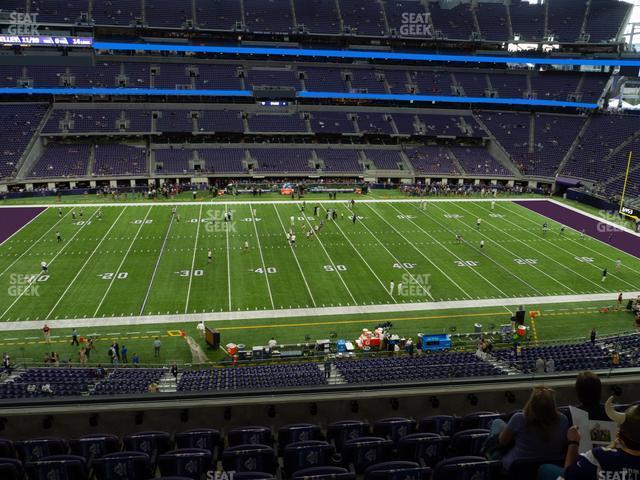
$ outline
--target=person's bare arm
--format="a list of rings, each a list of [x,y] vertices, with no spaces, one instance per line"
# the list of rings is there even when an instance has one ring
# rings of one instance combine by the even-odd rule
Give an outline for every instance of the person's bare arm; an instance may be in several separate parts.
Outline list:
[[[498,443],[502,446],[504,446],[512,444],[514,440],[514,436],[513,432],[509,427],[505,427],[503,431],[500,434],[498,439]]]
[[[569,443],[565,460],[564,467],[565,469],[572,465],[575,462],[579,455],[579,450],[580,434],[578,428],[575,426],[573,426],[568,429],[567,434],[567,440]]]

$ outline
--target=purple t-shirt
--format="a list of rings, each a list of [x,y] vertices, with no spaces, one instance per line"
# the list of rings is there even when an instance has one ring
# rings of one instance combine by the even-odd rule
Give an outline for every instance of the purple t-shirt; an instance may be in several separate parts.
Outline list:
[[[544,457],[554,458],[555,457],[561,458],[566,440],[566,433],[569,427],[569,423],[566,415],[560,414],[558,421],[551,431],[549,437],[544,437],[541,433],[527,428],[524,413],[518,412],[512,416],[507,425],[507,426],[513,433],[515,441],[513,446],[505,455],[502,460],[505,469],[509,470],[514,460],[521,459]]]

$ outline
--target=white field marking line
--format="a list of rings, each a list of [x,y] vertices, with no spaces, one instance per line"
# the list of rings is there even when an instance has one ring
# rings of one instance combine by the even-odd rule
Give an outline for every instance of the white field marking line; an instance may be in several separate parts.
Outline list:
[[[226,248],[227,270],[227,275],[228,297],[228,309],[230,312],[232,308],[231,287],[230,259],[229,233],[229,229],[228,224],[230,222],[225,222],[226,242]],[[227,206],[225,206],[225,212],[229,212]],[[232,222],[234,221],[232,217]]]
[[[603,219],[593,214],[579,209],[570,205],[561,202],[550,198],[546,200],[555,204],[563,207],[591,218],[597,220],[602,223],[605,223],[618,229],[626,232],[638,237],[640,237],[640,233],[637,232],[623,225],[616,224],[616,223],[609,220]],[[528,201],[530,199],[525,199]]]
[[[388,288],[384,283],[379,277],[357,248],[353,244],[346,234],[345,234],[340,226],[338,221],[332,221],[336,226],[342,235],[347,241],[351,247],[356,253],[371,272],[376,278],[382,287],[384,291],[388,294],[395,303],[398,303],[394,296],[392,291],[390,294]],[[425,293],[429,294],[425,288],[414,278],[412,278],[416,283],[416,285],[420,285],[425,292]],[[355,212],[348,210],[351,213],[355,215]],[[323,206],[322,206],[323,210],[327,209]]]
[[[612,262],[615,261],[603,253],[597,251],[580,242],[579,242],[572,238],[567,237],[571,242],[579,245],[583,248]],[[527,221],[535,224],[535,221],[519,213],[515,210],[506,210],[522,218]],[[611,248],[617,248],[589,235],[585,235],[585,239],[587,238],[595,240]],[[533,213],[541,216],[559,225],[565,226],[563,224],[543,215],[539,214],[535,211],[529,210]],[[613,277],[617,278],[626,284],[633,288],[634,285],[619,277],[614,273],[610,273]],[[622,267],[625,267],[635,273],[640,273],[640,272],[623,264]],[[637,259],[638,258],[626,252],[622,251],[633,259]],[[571,255],[575,256],[574,254],[557,246],[556,248],[563,250]],[[601,268],[591,262],[590,265],[599,270]],[[565,227],[577,233],[579,233],[578,231],[570,227]],[[525,231],[524,227],[519,227]],[[520,206],[516,205],[514,206],[518,207]]]
[[[419,249],[410,241],[398,230],[391,224],[378,212],[373,208],[368,205],[366,206],[375,213],[379,217],[401,237],[403,238],[406,243],[414,249],[434,267],[454,285],[466,296],[471,299],[474,298],[468,293],[454,280],[431,260]]]
[[[538,294],[542,295],[543,293],[507,268],[502,265],[498,262],[494,260],[488,255],[483,256],[488,259],[503,270],[507,271],[512,276],[529,287]],[[561,285],[572,293],[577,294],[575,291],[543,272],[534,265],[530,265],[535,269],[555,282]],[[500,244],[495,244],[506,251],[515,258],[520,257],[504,247]],[[478,253],[480,253],[479,249],[469,242],[465,242],[468,246]],[[490,238],[480,231],[477,232],[484,238],[490,241]],[[455,219],[459,222],[466,226],[467,224],[460,219]],[[441,208],[436,206],[442,213],[448,213]],[[473,223],[468,227],[473,228]]]
[[[586,281],[594,285],[600,289],[604,292],[606,290],[601,283],[599,284],[573,270],[569,267],[549,256],[543,252],[535,248],[533,244],[530,246],[515,236],[508,233],[507,230],[501,230],[502,233],[514,239],[519,243],[523,245],[533,251],[552,261],[554,263],[558,265],[563,269],[568,270]],[[496,219],[499,221],[503,221],[507,222],[512,225],[519,227],[518,225],[514,223],[504,217]],[[461,206],[456,207],[470,214],[473,215],[470,211]],[[557,249],[564,250],[558,246]],[[526,231],[523,227],[521,231]]]
[[[178,215],[178,213],[175,214],[171,213],[170,221],[160,250],[158,255],[152,275],[148,287],[147,291],[140,310],[140,315],[142,315],[146,306],[157,272],[169,235],[172,226],[174,221],[175,215]]]
[[[80,206],[87,208],[92,207],[100,208],[107,207],[140,206],[176,206],[225,205],[242,205],[252,204],[256,205],[281,204],[291,203],[290,199],[284,200],[267,200],[255,201],[251,200],[241,201],[201,201],[195,202],[191,201],[158,203],[150,202],[97,203],[65,205],[55,205],[55,208],[76,208]],[[458,199],[444,198],[431,198],[427,199],[423,198],[383,199],[358,199],[358,203],[418,203],[424,201],[428,203],[447,202],[457,201],[458,202],[510,202],[526,200],[529,201],[554,201],[547,198],[533,197],[524,196],[520,197],[515,196],[506,198],[462,198]],[[52,204],[6,205],[0,205],[0,209],[5,208],[33,208],[35,207],[46,208],[52,207]],[[331,204],[336,204],[343,203],[345,199],[339,200],[313,200],[314,203]]]
[[[260,240],[257,228],[257,223],[255,219],[253,205],[249,205],[249,207],[256,237],[257,242],[264,273],[271,304],[271,305],[275,310],[275,306],[272,294],[267,268],[265,262]]]
[[[34,247],[43,239],[69,214],[71,211],[70,209],[68,212],[46,231],[39,239],[34,242],[17,258],[4,270],[0,274],[0,278],[10,269]],[[13,234],[3,242],[0,246],[10,239],[33,221],[48,210],[45,210],[39,214]]]
[[[125,262],[145,223],[153,207],[150,207],[147,212],[143,220],[137,230],[126,252],[117,268],[117,269],[110,281],[108,287],[103,296],[96,309],[94,313],[94,317],[97,317],[98,313],[109,293],[113,285],[115,280],[120,272]]]
[[[30,288],[33,284],[40,276],[40,272],[36,273],[31,280],[14,301],[0,316],[0,319],[2,319]],[[72,242],[77,235],[91,222],[89,221],[82,224],[78,230],[71,237],[48,263],[48,267],[53,263]],[[91,216],[88,220],[91,220],[96,213],[101,209],[97,208],[95,212]]]
[[[353,301],[356,306],[358,303],[350,290],[340,272],[337,268],[333,260],[328,253],[323,243],[320,238],[321,230],[315,231],[313,226],[310,222],[306,214],[303,216],[310,229],[314,232],[310,239],[312,241],[317,240],[319,244],[323,250],[334,271],[338,276],[341,282],[345,288],[347,292]]]
[[[296,254],[293,245],[289,244],[290,249],[292,253],[299,270],[304,282],[312,302],[314,307],[316,307],[316,303],[306,278],[299,262]],[[274,204],[273,206],[279,221],[286,235],[287,232],[278,210]]]
[[[602,302],[604,306],[610,304],[613,295],[617,295],[618,291],[602,294],[560,295],[556,296],[524,297],[460,300],[429,302],[332,307],[237,311],[188,314],[158,315],[65,319],[52,320],[47,324],[54,329],[112,327],[120,326],[139,327],[201,321],[223,323],[232,321],[245,320],[278,319],[301,317],[320,317],[332,315],[354,315],[380,313],[396,315],[400,312],[421,312],[455,310],[474,308],[502,307],[522,305],[533,308],[542,305],[567,303]],[[43,322],[36,320],[12,321],[3,323],[2,332],[12,332],[30,330],[40,330]],[[622,293],[625,298],[636,297],[640,290]]]
[[[65,290],[59,297],[57,301],[45,318],[45,320],[49,320],[49,319],[57,307],[63,299],[67,294],[71,288],[100,247],[108,236],[124,213],[128,207],[124,207],[120,213],[103,236],[99,242],[80,268],[77,272],[73,279],[68,284]]]
[[[192,286],[192,282],[194,274],[195,260],[196,256],[199,237],[200,226],[201,222],[203,205],[201,205],[199,210],[198,217],[197,228],[195,237],[195,241],[192,260],[190,276],[189,277],[189,281],[184,313],[186,314],[188,312],[188,308],[190,299],[190,295]]]
[[[413,220],[409,219],[410,222],[433,240],[451,255],[460,261],[464,261],[456,253],[452,251],[430,234],[430,233],[415,222]],[[474,274],[478,276],[483,280],[490,285],[502,295],[507,297],[507,294],[503,291],[496,285],[474,269],[473,267],[471,270]],[[402,212],[392,205],[390,205],[394,210],[400,214],[402,214]],[[422,211],[416,207],[414,206],[417,210]],[[436,223],[440,223],[436,221]]]
[[[9,236],[4,241],[0,242],[0,247],[9,241],[21,231],[29,225],[49,209],[44,209],[32,218]],[[58,224],[62,219],[61,217],[41,238]],[[36,208],[41,208],[40,206]]]

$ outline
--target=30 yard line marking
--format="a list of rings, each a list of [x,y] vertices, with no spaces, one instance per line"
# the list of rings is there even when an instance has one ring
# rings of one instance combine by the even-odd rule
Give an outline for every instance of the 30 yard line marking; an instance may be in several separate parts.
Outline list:
[[[33,284],[40,276],[40,272],[36,273],[32,279],[25,287],[10,306],[0,315],[0,319],[4,318],[4,317],[11,309],[29,290]],[[82,224],[78,230],[71,237],[48,263],[48,266],[52,264],[72,242],[74,239],[90,222],[85,222],[87,223]],[[92,215],[89,220],[91,220],[93,217],[101,209],[97,209]]]
[[[54,224],[38,239],[34,242],[17,258],[4,270],[0,274],[0,278],[9,270],[34,247],[45,238],[45,236],[49,235],[52,230],[61,222],[65,219],[67,215],[71,213],[72,209],[68,209],[70,210]],[[5,242],[9,240],[21,230],[25,227],[30,223],[40,217],[41,214],[47,211],[47,209],[40,214],[35,217],[29,222],[23,226],[20,230],[16,231],[13,235],[5,240]]]
[[[103,236],[92,252],[79,269],[73,279],[69,283],[64,291],[59,297],[56,303],[51,309],[45,318],[47,320],[49,319],[57,307],[69,291],[75,282],[79,277],[95,254],[113,229],[128,207],[124,207],[120,213]]]
[[[155,278],[169,235],[175,216],[172,212],[169,224],[166,232],[164,238],[160,251],[158,255],[152,275],[152,277],[149,283],[147,291],[140,310],[140,315],[143,315]]]
[[[289,246],[292,253],[301,275],[314,307],[316,307],[316,303],[308,283],[298,259],[294,247],[290,244]],[[284,232],[287,233],[287,232],[278,210],[275,204],[273,204],[274,209]]]
[[[391,224],[378,212],[373,208],[368,205],[366,206],[372,211],[379,217],[401,237],[405,240],[404,241],[414,249],[434,267],[443,275],[454,285],[467,297],[470,299],[474,298],[468,293],[454,280],[431,260],[410,241],[398,230]]]
[[[310,222],[305,213],[304,218],[309,228],[315,233],[311,236],[311,240],[316,239],[323,250],[334,271],[338,276],[341,282],[354,303],[354,305],[358,305],[357,301],[348,287],[346,283],[336,265],[328,253],[320,237],[321,231],[319,230],[316,232],[313,225]]]
[[[109,293],[114,282],[121,270],[126,260],[146,221],[153,207],[149,207],[149,208],[143,220],[140,224],[129,246],[116,271],[110,281],[107,289],[104,294],[95,311],[94,317],[98,317],[98,313]]]
[[[252,221],[254,228],[257,242],[262,264],[264,274],[266,282],[270,300],[272,308],[275,309],[275,306],[272,294],[270,283],[268,276],[267,268],[264,259],[264,257],[260,241],[255,218],[253,205],[249,205]]]
[[[188,309],[190,298],[192,282],[194,275],[195,260],[196,256],[198,243],[200,227],[203,206],[201,204],[198,215],[197,229],[196,233],[191,266],[191,273],[189,277],[189,281],[184,313],[188,313]]]

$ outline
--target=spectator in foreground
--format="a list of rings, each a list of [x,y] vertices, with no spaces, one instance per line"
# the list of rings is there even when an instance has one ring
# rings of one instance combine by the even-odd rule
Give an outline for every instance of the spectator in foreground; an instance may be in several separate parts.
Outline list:
[[[596,374],[590,371],[586,371],[579,374],[576,379],[575,386],[576,395],[579,402],[578,408],[584,410],[588,413],[590,420],[605,421],[609,420],[604,408],[604,404],[600,403],[602,387],[600,379]]]
[[[605,405],[605,412],[610,419],[618,424],[619,430],[616,438],[612,445],[607,447],[598,447],[582,454],[578,453],[581,434],[576,427],[571,427],[567,432],[568,448],[565,460],[564,469],[555,465],[543,465],[538,471],[538,480],[553,480],[557,479],[572,480],[627,479],[638,478],[640,473],[640,405],[632,405],[623,413],[616,411],[613,405],[613,397],[609,397]]]
[[[497,435],[497,448],[486,453],[494,459],[502,454],[502,462],[504,470],[508,472],[515,460],[539,458],[561,458],[566,441],[566,434],[569,424],[567,417],[558,411],[555,400],[555,393],[552,389],[540,386],[534,388],[522,412],[515,413],[507,423],[499,419],[493,421],[491,425],[491,434],[488,443]]]

